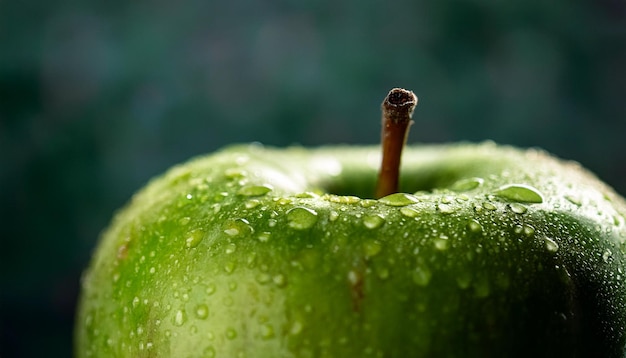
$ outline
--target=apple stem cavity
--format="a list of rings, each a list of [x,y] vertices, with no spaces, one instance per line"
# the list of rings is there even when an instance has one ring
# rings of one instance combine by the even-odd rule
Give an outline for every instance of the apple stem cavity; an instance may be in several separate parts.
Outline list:
[[[406,142],[410,126],[413,122],[411,118],[418,101],[416,95],[411,91],[399,88],[394,88],[388,94],[381,105],[382,109],[382,132],[381,136],[382,158],[376,190],[376,197],[380,198],[398,192],[399,182],[399,175],[402,152]]]

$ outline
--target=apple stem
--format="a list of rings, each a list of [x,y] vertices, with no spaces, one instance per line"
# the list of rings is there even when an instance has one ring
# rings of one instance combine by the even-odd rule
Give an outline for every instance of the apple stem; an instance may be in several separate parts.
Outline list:
[[[402,151],[405,145],[408,134],[408,130],[413,121],[411,120],[413,112],[418,101],[416,95],[411,91],[399,88],[394,88],[388,94],[381,105],[382,109],[382,133],[381,137],[382,153],[382,160],[376,190],[376,197],[379,198],[398,192],[399,180],[399,175]]]

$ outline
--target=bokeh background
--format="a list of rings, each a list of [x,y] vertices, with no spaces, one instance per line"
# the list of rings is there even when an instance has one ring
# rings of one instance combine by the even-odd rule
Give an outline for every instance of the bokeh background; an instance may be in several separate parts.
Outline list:
[[[481,141],[486,139],[522,146],[539,146],[565,158],[577,160],[625,195],[626,191],[626,0],[475,0],[453,1],[311,0],[207,1],[189,0],[121,1],[30,0],[0,2],[0,357],[71,357],[72,328],[80,274],[111,214],[151,177],[178,162],[234,142],[254,141],[281,146],[297,143],[309,146],[337,143],[377,143],[379,135],[379,104],[390,87],[401,86],[414,90],[420,98],[409,142]]]

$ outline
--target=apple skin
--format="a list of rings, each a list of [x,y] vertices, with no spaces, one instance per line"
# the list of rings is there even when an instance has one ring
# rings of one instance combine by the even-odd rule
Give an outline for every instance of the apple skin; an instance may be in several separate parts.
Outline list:
[[[374,191],[380,155],[378,147],[266,148],[260,145],[240,145],[176,166],[137,193],[104,233],[83,281],[75,334],[76,357],[511,357],[516,356],[623,357],[626,340],[625,202],[615,192],[577,164],[559,160],[539,150],[523,150],[487,143],[406,147],[399,191],[416,195],[398,194],[378,200],[367,199]]]

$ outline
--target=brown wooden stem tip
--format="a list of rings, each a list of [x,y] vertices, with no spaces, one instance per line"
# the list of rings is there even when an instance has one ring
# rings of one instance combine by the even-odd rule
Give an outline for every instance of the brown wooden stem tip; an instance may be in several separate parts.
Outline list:
[[[418,101],[416,95],[411,91],[399,88],[394,88],[388,94],[382,104],[382,133],[381,137],[382,153],[382,159],[376,191],[376,197],[380,198],[398,191],[399,175],[402,151],[405,145],[408,134],[408,130],[413,121],[411,120],[413,112]]]

